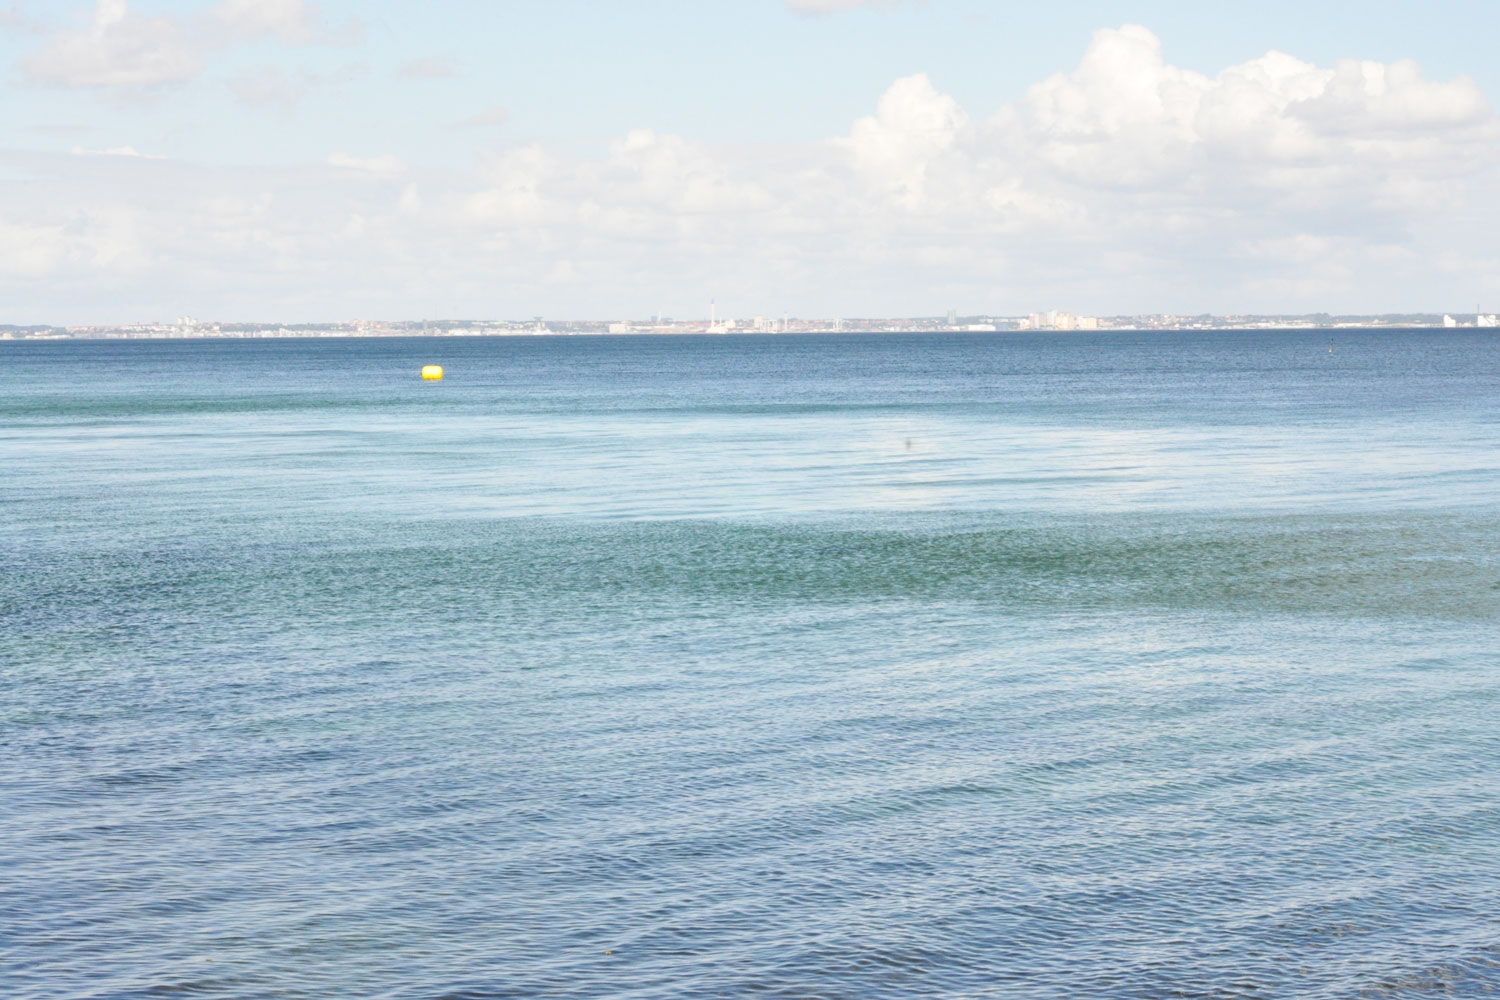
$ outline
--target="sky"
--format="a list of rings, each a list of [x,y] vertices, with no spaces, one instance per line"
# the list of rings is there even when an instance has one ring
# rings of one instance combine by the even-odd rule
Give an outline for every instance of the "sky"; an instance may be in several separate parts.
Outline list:
[[[0,0],[0,323],[104,324],[176,319],[308,322],[350,319],[703,317],[714,299],[722,317],[1013,315],[1056,308],[1086,314],[1500,311],[1500,8],[1491,1],[1208,4],[1161,0],[1056,4],[912,0]]]

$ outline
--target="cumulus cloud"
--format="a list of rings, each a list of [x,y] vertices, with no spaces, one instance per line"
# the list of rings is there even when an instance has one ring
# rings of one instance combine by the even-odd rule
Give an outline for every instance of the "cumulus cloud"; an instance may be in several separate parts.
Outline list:
[[[397,157],[388,154],[363,158],[340,152],[334,152],[327,157],[327,164],[338,169],[363,173],[385,178],[399,176],[407,170],[407,165]]]
[[[872,182],[875,195],[906,208],[917,208],[927,201],[929,172],[937,161],[954,148],[969,127],[969,117],[955,99],[938,91],[925,73],[897,80],[878,101],[875,115],[856,120],[847,141],[850,156],[862,175]]]
[[[1477,212],[1495,220],[1499,121],[1472,80],[1429,81],[1413,63],[1344,62],[1322,68],[1277,51],[1210,76],[1172,65],[1152,32],[1129,25],[1096,33],[1076,66],[1036,83],[1020,100],[977,117],[923,73],[896,80],[840,138],[763,158],[713,149],[683,137],[640,130],[612,143],[604,162],[565,157],[535,145],[490,158],[474,192],[449,200],[448,223],[487,231],[493,252],[513,252],[521,244],[566,255],[581,274],[606,246],[682,268],[751,246],[768,283],[809,275],[878,297],[893,287],[957,285],[1018,308],[1049,286],[1090,308],[1162,308],[1191,294],[1199,305],[1328,308],[1360,287],[1411,288],[1416,249],[1448,239]],[[1183,272],[1196,274],[1196,287],[1184,287]]]
[[[367,71],[364,64],[348,64],[329,73],[319,73],[302,70],[289,74],[274,66],[262,66],[249,68],[228,79],[226,83],[240,103],[254,107],[276,107],[285,112],[292,111],[313,88],[341,85],[363,77]]]
[[[270,34],[292,44],[304,44],[312,38],[318,22],[318,13],[302,0],[224,0],[212,10],[212,15],[233,34],[240,37],[253,37]]]
[[[85,148],[81,146],[74,146],[71,151],[75,155],[110,156],[118,156],[151,159],[164,159],[161,155],[145,154],[140,152],[130,145],[126,145],[97,150]]]
[[[430,57],[407,62],[398,69],[398,75],[407,79],[426,80],[450,78],[456,75],[456,71],[449,60],[435,57]]]
[[[128,0],[97,0],[90,24],[86,30],[64,30],[20,62],[23,69],[35,82],[60,87],[135,89],[180,83],[193,79],[203,71],[206,52],[223,44],[270,35],[289,43],[301,44],[310,41],[318,19],[316,11],[301,0],[225,0],[209,10],[207,19],[179,16],[145,16],[130,11]]]
[[[65,31],[55,36],[49,44],[21,62],[27,73],[40,83],[73,87],[118,87],[143,86],[184,81],[198,75],[204,64],[200,53],[177,19],[169,17],[147,17],[130,13],[126,0],[98,0],[90,26],[84,31]]]
[[[509,114],[506,108],[499,106],[493,106],[464,120],[459,124],[470,127],[495,127],[505,124],[509,119]]]
[[[793,12],[804,14],[823,14],[862,7],[887,5],[892,0],[786,0],[786,7]]]
[[[138,163],[131,184],[172,169],[160,199],[103,228],[65,211],[112,187],[67,188],[68,169],[38,166],[35,177],[58,193],[0,215],[11,246],[0,258],[0,292],[25,293],[37,275],[79,275],[108,248],[137,247],[165,285],[181,283],[174,266],[247,301],[320,302],[318,316],[343,301],[362,315],[440,291],[453,307],[490,315],[565,306],[574,315],[648,311],[677,289],[710,287],[756,307],[894,314],[934,310],[933,301],[1013,313],[1056,307],[1087,311],[1362,310],[1448,308],[1500,283],[1484,265],[1500,215],[1500,121],[1472,80],[1429,80],[1413,63],[1348,61],[1322,67],[1276,51],[1210,75],[1174,66],[1151,31],[1129,25],[1096,33],[1074,67],[1039,81],[1015,102],[968,109],[925,73],[895,79],[840,136],[800,145],[726,148],[651,129],[635,129],[592,151],[534,141],[483,153],[476,168],[422,168],[393,157],[336,153],[298,173],[260,180],[253,170],[212,177],[189,164]],[[106,157],[73,157],[69,168],[107,169]],[[476,125],[504,121],[494,108],[469,120]],[[103,202],[87,218],[111,218]]]
[[[720,216],[754,212],[772,207],[774,201],[755,181],[739,176],[709,148],[677,136],[643,129],[630,132],[624,139],[612,143],[602,186],[610,202],[624,206],[646,206],[665,215]]]
[[[228,85],[240,102],[252,106],[276,105],[288,110],[298,104],[308,89],[309,81],[305,79],[294,80],[278,68],[266,66],[244,71],[229,80]]]
[[[107,284],[106,276],[132,277],[147,269],[150,263],[149,251],[142,243],[141,220],[136,212],[114,206],[83,213],[74,212],[66,219],[48,222],[11,221],[0,217],[0,279],[13,278],[24,280],[50,279],[60,274],[84,275],[94,274]]]
[[[37,28],[33,20],[22,12],[18,4],[13,2],[8,6],[0,9],[0,30],[28,32],[36,31]]]
[[[1035,148],[1060,177],[1090,185],[1153,188],[1184,180],[1211,184],[1227,170],[1262,189],[1342,186],[1352,180],[1373,183],[1372,156],[1386,176],[1393,169],[1444,172],[1432,155],[1440,147],[1444,159],[1460,153],[1466,164],[1496,138],[1495,116],[1473,81],[1463,78],[1447,82],[1426,81],[1412,62],[1384,64],[1347,60],[1323,69],[1275,51],[1211,78],[1166,64],[1158,39],[1143,27],[1098,32],[1078,68],[1033,86],[1022,103],[1016,139]]]

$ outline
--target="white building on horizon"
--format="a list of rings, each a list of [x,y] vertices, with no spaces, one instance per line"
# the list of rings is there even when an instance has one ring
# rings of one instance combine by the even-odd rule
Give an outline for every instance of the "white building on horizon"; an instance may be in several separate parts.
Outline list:
[[[1062,331],[1072,331],[1099,330],[1098,317],[1080,316],[1068,312],[1053,310],[1043,313],[1031,313],[1020,324],[1019,328],[1025,330],[1037,330],[1046,329]]]

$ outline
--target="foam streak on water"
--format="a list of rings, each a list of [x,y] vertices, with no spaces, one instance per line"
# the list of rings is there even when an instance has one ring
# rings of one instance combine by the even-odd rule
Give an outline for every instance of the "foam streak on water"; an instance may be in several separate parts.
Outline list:
[[[506,998],[511,997],[1475,997],[1500,992],[1500,443],[1500,341],[1476,331],[1343,334],[1332,356],[1324,334],[688,338],[0,344],[0,995],[19,998],[274,997]],[[442,384],[417,379],[424,362],[446,367]]]

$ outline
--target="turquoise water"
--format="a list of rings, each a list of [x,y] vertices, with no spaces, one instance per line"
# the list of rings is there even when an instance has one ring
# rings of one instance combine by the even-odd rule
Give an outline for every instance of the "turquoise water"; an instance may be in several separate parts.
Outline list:
[[[508,998],[513,997],[1471,997],[1500,992],[1500,339],[1479,330],[1431,333],[1321,333],[0,343],[0,995],[19,998],[270,997]],[[423,363],[445,365],[442,384],[417,379]]]

